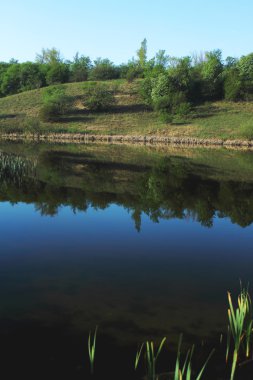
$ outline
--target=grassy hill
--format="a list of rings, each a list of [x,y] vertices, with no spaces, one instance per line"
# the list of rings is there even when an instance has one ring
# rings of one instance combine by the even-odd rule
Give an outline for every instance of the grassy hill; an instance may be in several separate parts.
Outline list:
[[[160,121],[157,115],[146,107],[139,94],[140,79],[130,83],[124,80],[105,81],[104,84],[115,91],[116,103],[110,111],[101,113],[88,112],[83,103],[82,98],[90,83],[88,82],[65,84],[66,94],[72,98],[73,106],[66,115],[56,122],[46,123],[41,123],[41,129],[50,132],[56,132],[119,135],[152,135],[156,134],[164,136],[232,139],[245,139],[253,137],[253,102],[240,102],[236,103],[223,101],[210,103],[194,108],[187,120],[177,120],[169,124]],[[24,132],[27,127],[26,119],[38,117],[42,101],[42,96],[44,89],[40,89],[26,92],[0,99],[0,132]]]

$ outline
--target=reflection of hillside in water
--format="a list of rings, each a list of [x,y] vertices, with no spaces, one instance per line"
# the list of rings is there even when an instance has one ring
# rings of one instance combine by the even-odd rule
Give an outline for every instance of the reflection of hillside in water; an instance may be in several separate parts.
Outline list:
[[[253,182],[243,182],[233,178],[224,178],[220,175],[210,177],[210,173],[214,171],[212,167],[194,163],[191,159],[179,157],[167,156],[160,157],[159,160],[145,162],[125,162],[105,156],[99,158],[90,152],[75,153],[63,150],[49,150],[39,155],[37,165],[33,160],[3,153],[0,154],[0,199],[4,201],[34,203],[37,210],[43,215],[56,215],[60,206],[69,206],[75,211],[85,211],[90,207],[105,209],[111,204],[117,204],[129,210],[138,230],[141,230],[141,216],[143,212],[154,222],[164,219],[178,218],[183,219],[189,218],[197,221],[207,227],[212,227],[214,217],[229,217],[232,222],[244,227],[250,225],[253,221]]]

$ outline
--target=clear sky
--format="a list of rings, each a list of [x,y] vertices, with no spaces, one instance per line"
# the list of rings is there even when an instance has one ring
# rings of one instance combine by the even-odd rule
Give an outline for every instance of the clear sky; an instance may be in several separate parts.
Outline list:
[[[126,0],[0,0],[1,21],[0,26],[0,61],[8,61],[13,57],[21,61],[34,60],[36,54],[43,48],[55,47],[60,50],[65,59],[71,59],[78,50],[80,54],[88,55],[93,59],[100,57],[107,57],[116,63],[125,62],[135,54],[142,40],[146,37],[148,41],[148,54],[150,58],[160,49],[165,49],[170,56],[181,56],[193,53],[221,48],[224,56],[239,56],[253,52],[253,0]]]

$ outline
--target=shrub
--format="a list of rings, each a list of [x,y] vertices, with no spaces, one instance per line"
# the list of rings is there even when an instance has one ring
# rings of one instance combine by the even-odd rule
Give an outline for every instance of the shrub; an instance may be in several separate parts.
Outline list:
[[[145,78],[141,83],[140,90],[140,94],[146,105],[152,106],[152,79],[150,78]]]
[[[88,109],[92,111],[106,111],[111,108],[111,107],[115,102],[115,98],[113,92],[109,90],[107,86],[99,84],[99,85],[94,86],[90,87],[86,93],[84,101],[84,105],[87,106]]]
[[[58,120],[60,116],[65,114],[69,108],[70,106],[70,99],[69,97],[65,95],[65,91],[64,87],[60,86],[54,86],[56,87],[51,87],[47,89],[44,91],[43,100],[43,105],[40,111],[40,117],[42,121],[51,122],[49,121],[54,121]]]

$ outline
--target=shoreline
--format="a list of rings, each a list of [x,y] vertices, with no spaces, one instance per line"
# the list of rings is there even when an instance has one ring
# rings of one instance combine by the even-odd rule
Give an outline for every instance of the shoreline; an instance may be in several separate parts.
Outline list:
[[[76,133],[55,133],[41,134],[33,133],[35,134],[9,133],[0,134],[0,140],[6,140],[15,141],[20,140],[50,142],[63,142],[82,143],[97,142],[123,144],[125,143],[129,144],[154,145],[168,145],[185,146],[183,147],[192,146],[211,147],[211,146],[231,148],[253,149],[253,140],[227,139],[228,140],[208,138],[177,137],[150,135],[146,136],[138,135],[96,135]]]

